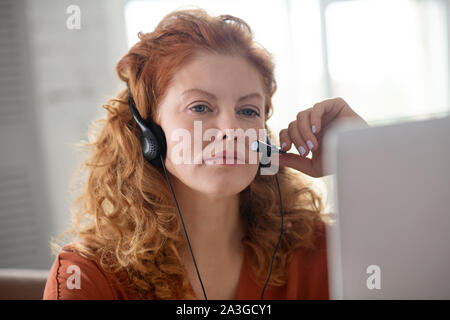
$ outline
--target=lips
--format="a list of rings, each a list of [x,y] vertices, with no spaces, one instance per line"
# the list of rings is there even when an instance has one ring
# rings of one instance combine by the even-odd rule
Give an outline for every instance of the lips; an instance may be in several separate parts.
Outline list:
[[[233,154],[233,152],[220,152],[216,154],[212,157],[207,160],[215,160],[222,159],[223,161],[223,163],[231,163],[229,164],[236,163],[234,164],[244,163],[244,157],[242,157],[236,150]]]

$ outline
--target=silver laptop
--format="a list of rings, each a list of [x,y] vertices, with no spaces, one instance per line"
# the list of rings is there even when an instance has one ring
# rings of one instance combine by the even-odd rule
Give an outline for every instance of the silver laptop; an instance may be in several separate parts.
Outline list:
[[[327,228],[327,240],[330,299],[450,299],[450,115],[437,118],[374,126],[364,128],[351,122],[335,125],[324,138],[324,163],[326,174],[331,174],[332,185],[331,194],[335,207],[334,224]]]

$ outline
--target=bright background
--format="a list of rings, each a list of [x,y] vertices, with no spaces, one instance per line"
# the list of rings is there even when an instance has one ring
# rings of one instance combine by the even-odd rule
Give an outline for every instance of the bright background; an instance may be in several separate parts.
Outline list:
[[[280,130],[293,120],[299,111],[312,107],[315,103],[330,97],[342,96],[354,110],[369,122],[383,123],[406,118],[427,118],[449,110],[449,73],[448,34],[446,6],[445,1],[401,0],[304,1],[233,0],[229,1],[209,1],[188,1],[192,5],[201,7],[215,15],[226,13],[243,18],[253,29],[256,40],[275,55],[277,81],[280,87],[274,97],[275,112],[268,124]],[[128,48],[138,41],[137,35],[138,31],[151,32],[165,14],[180,7],[187,7],[184,0],[131,1],[125,7]]]

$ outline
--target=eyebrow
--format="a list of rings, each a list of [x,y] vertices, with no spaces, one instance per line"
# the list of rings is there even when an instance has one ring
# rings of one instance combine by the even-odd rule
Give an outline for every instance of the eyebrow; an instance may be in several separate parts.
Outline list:
[[[192,88],[185,91],[180,95],[183,96],[193,93],[198,93],[208,97],[212,99],[217,101],[217,97],[213,94],[201,89],[196,88]],[[263,100],[263,96],[259,93],[254,92],[241,97],[238,100],[238,102],[243,101],[243,100],[255,97],[259,98],[262,100]]]

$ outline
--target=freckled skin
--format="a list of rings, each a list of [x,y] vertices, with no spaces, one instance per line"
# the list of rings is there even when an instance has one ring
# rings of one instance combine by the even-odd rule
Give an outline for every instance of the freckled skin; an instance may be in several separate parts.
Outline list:
[[[185,184],[203,193],[212,194],[219,192],[223,194],[225,188],[228,194],[235,194],[246,188],[257,174],[258,166],[257,161],[249,165],[249,141],[245,139],[246,164],[240,164],[236,166],[213,166],[194,164],[174,164],[172,150],[179,141],[170,141],[171,134],[178,128],[184,128],[189,132],[192,138],[191,145],[191,156],[194,157],[194,120],[201,121],[203,134],[212,127],[220,130],[240,128],[245,131],[251,128],[257,132],[264,127],[264,112],[260,112],[260,117],[244,117],[243,109],[263,110],[265,101],[254,98],[238,103],[238,98],[250,93],[257,92],[264,96],[261,77],[258,71],[241,57],[206,54],[201,54],[189,64],[180,69],[175,76],[166,96],[158,108],[160,124],[166,134],[168,149],[166,164],[167,169]],[[179,97],[184,91],[192,88],[199,88],[212,93],[218,98],[217,102],[205,96],[196,93],[183,98]],[[202,141],[202,148],[204,149],[213,141]],[[228,141],[226,147],[231,147],[234,142]],[[202,105],[206,106],[213,110],[208,112]],[[233,147],[237,150],[237,140]]]

